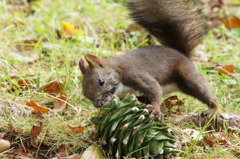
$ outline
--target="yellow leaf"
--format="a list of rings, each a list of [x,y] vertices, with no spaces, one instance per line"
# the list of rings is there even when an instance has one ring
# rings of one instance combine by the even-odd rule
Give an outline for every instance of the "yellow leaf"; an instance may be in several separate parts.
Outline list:
[[[77,35],[81,33],[82,33],[82,31],[74,26],[73,24],[63,21],[61,21],[62,28],[63,28],[65,32],[71,35]]]

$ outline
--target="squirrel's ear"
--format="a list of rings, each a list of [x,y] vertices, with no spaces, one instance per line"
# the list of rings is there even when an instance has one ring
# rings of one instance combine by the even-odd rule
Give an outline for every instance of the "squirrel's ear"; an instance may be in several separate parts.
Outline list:
[[[82,73],[84,74],[86,72],[87,68],[87,66],[85,64],[84,59],[80,59],[79,63],[79,67]]]
[[[93,67],[98,66],[103,67],[103,60],[96,56],[97,55],[91,54],[87,54],[84,56],[90,67]]]

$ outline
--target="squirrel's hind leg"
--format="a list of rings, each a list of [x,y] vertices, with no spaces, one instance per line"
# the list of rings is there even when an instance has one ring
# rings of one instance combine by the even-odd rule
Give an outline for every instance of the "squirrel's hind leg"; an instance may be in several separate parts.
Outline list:
[[[208,105],[209,109],[205,111],[204,111],[199,115],[198,122],[198,126],[206,126],[206,124],[208,124],[206,128],[208,129],[212,129],[219,130],[220,127],[221,129],[221,122],[220,122],[223,117],[219,111],[218,103],[217,100],[216,96],[212,93],[210,87],[208,83],[197,71],[193,65],[194,64],[190,64],[189,66],[185,65],[181,67],[180,68],[177,81],[178,86],[181,90],[183,92],[196,98],[204,103]]]
[[[192,96],[196,98],[209,106],[209,110],[206,111],[201,114],[206,115],[210,116],[209,117],[215,114],[218,110],[218,105],[216,96],[214,95],[213,94],[208,83],[197,71],[192,63],[186,63],[182,65],[180,65],[178,72],[178,76],[176,81],[178,86],[181,90],[184,93]]]

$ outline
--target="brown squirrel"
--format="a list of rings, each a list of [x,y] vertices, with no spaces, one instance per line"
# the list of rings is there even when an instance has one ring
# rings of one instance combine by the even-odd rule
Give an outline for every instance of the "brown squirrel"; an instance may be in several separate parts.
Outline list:
[[[190,58],[193,54],[193,51],[202,40],[207,30],[201,16],[195,8],[193,0],[129,0],[127,4],[133,18],[137,23],[146,29],[159,40],[159,42],[165,46],[148,46],[136,49],[120,56],[113,57],[106,59],[101,59],[95,55],[86,53],[85,58],[86,62],[82,58],[78,64],[83,75],[82,87],[84,95],[93,102],[94,106],[100,108],[110,101],[113,95],[123,97],[128,93],[145,96],[150,101],[152,113],[156,115],[160,120],[162,116],[160,108],[162,96],[170,92],[179,91],[194,97],[208,105],[209,109],[201,114],[212,116],[218,109],[217,99],[211,92],[210,88],[206,80],[199,74]]]

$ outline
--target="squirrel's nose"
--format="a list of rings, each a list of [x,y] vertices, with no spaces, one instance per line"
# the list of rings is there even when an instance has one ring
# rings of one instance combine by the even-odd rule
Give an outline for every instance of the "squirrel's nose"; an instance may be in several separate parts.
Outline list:
[[[96,100],[98,101],[94,103],[94,105],[96,108],[100,108],[104,106],[105,102],[102,100]]]

